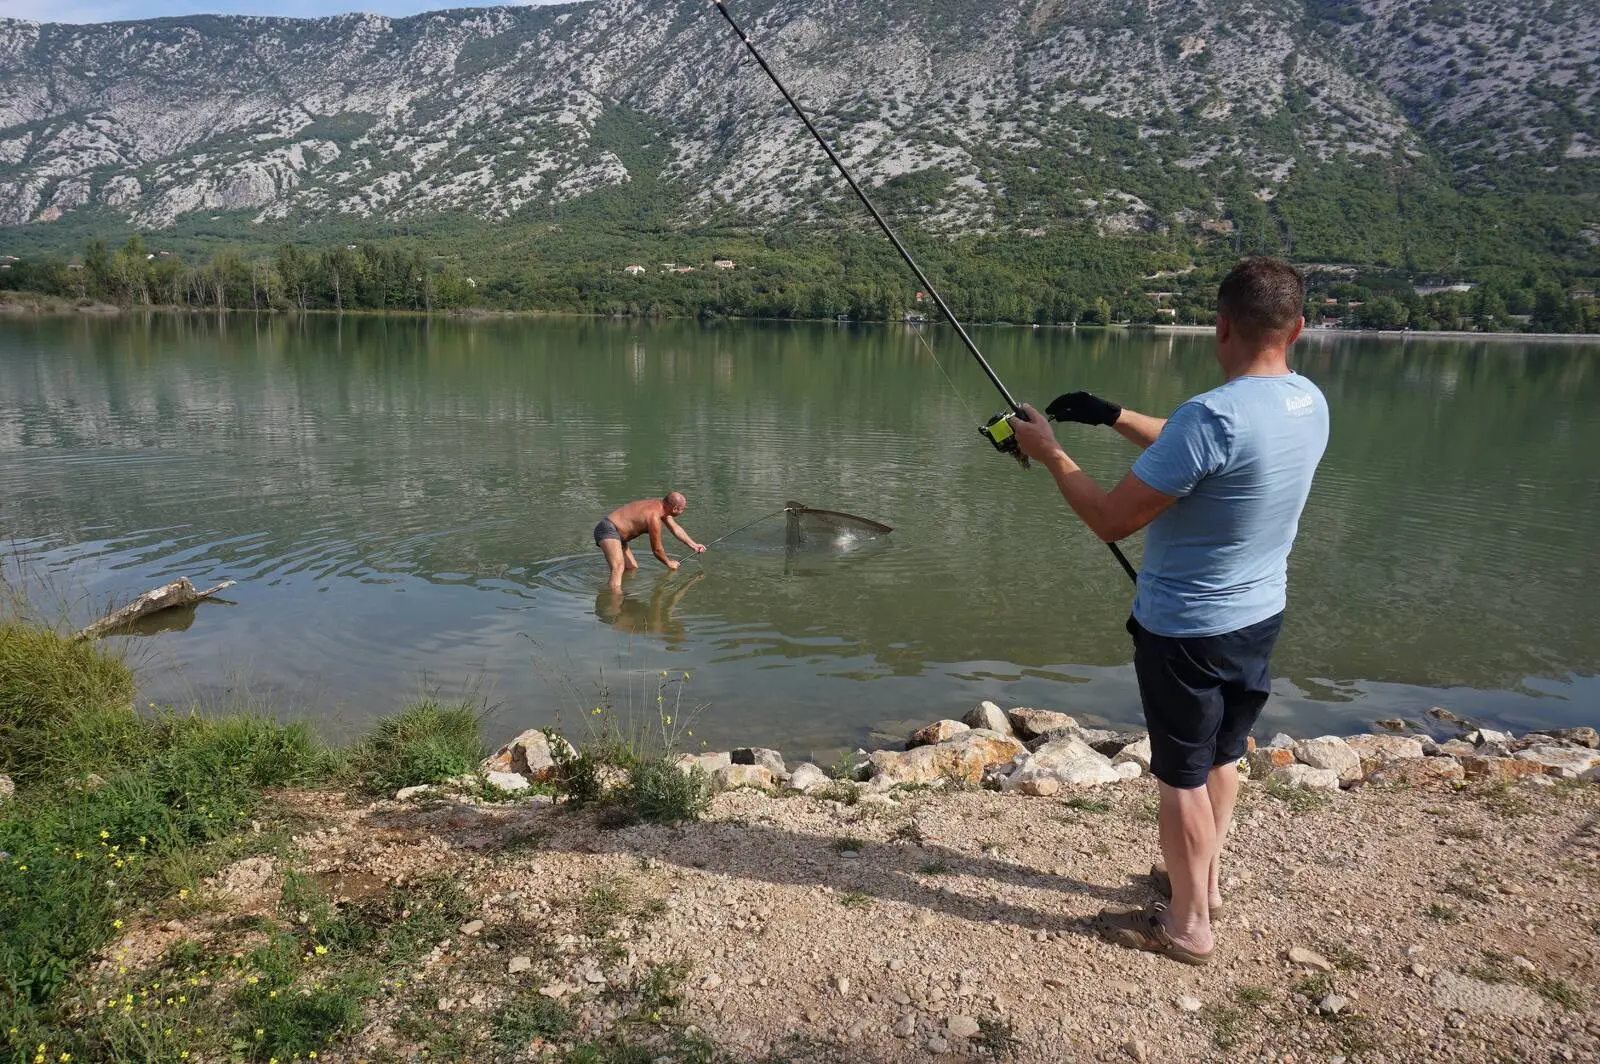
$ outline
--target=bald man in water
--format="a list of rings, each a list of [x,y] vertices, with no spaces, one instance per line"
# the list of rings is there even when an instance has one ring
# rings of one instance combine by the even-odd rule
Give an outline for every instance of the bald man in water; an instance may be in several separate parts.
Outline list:
[[[694,541],[675,519],[686,510],[687,503],[684,494],[674,491],[661,498],[635,501],[620,507],[601,520],[594,528],[594,539],[610,566],[609,587],[620,590],[623,573],[637,570],[640,566],[627,544],[634,538],[648,533],[653,555],[670,570],[679,569],[679,563],[669,558],[663,548],[661,531],[664,525],[678,540],[697,553],[703,553],[707,547]]]

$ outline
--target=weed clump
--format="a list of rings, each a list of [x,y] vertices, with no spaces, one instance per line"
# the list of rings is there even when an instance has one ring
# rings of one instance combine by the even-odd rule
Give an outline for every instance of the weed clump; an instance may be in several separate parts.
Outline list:
[[[371,793],[391,793],[404,787],[439,783],[475,772],[487,752],[479,731],[479,716],[467,706],[448,706],[429,700],[412,705],[397,716],[380,718],[372,735],[352,752],[349,768],[354,782]]]

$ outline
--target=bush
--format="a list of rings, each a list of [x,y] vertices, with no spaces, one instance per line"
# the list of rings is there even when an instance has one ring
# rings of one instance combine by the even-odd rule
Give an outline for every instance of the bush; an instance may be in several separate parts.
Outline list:
[[[436,783],[476,771],[487,752],[479,733],[479,717],[467,706],[445,706],[426,700],[409,707],[398,716],[380,718],[373,735],[353,751],[349,768],[357,785],[374,793],[389,793],[408,786]]]
[[[705,774],[698,766],[686,772],[678,768],[671,758],[663,757],[637,763],[632,769],[628,783],[618,794],[618,803],[642,821],[668,823],[698,820],[706,811],[710,803],[709,783]]]

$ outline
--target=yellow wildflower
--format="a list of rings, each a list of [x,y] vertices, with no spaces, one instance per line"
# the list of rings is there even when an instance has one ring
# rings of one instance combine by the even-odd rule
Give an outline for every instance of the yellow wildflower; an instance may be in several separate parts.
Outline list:
[[[108,830],[101,830],[99,833],[99,837],[103,840],[105,839],[109,839],[110,836]]]
[[[112,921],[112,925],[114,929],[121,929],[123,926],[123,920],[117,919]]]
[[[320,944],[315,947],[314,953],[319,956],[325,955],[328,952],[326,947]]]

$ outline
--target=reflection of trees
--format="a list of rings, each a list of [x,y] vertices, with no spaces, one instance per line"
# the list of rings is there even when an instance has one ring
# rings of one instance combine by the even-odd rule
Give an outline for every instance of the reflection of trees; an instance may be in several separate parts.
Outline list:
[[[952,391],[911,329],[765,324],[451,321],[397,318],[268,318],[153,315],[110,322],[68,319],[5,326],[29,342],[0,359],[0,446],[6,450],[4,520],[13,537],[54,533],[73,541],[129,532],[128,549],[196,576],[310,573],[375,580],[395,571],[521,590],[509,576],[546,557],[586,550],[593,521],[620,501],[677,487],[691,496],[686,525],[705,540],[791,498],[862,513],[897,526],[888,550],[786,573],[775,556],[711,558],[690,625],[713,624],[718,652],[871,658],[895,673],[917,673],[926,661],[1122,664],[1129,589],[1100,546],[1071,520],[1039,474],[1023,474],[978,441],[975,426],[1000,403],[946,328],[922,329],[960,392]],[[1297,363],[1328,391],[1334,433],[1293,560],[1293,613],[1278,664],[1295,675],[1508,686],[1528,675],[1595,670],[1595,611],[1578,589],[1598,578],[1593,528],[1600,517],[1600,425],[1593,351],[1547,345],[1315,338],[1297,348]],[[1160,415],[1218,380],[1207,337],[989,328],[975,335],[1014,392],[1036,403],[1081,386]],[[1068,449],[1107,485],[1126,471],[1133,453],[1110,433],[1061,426]],[[681,619],[655,620],[653,597],[621,607],[618,620],[677,640]]]

